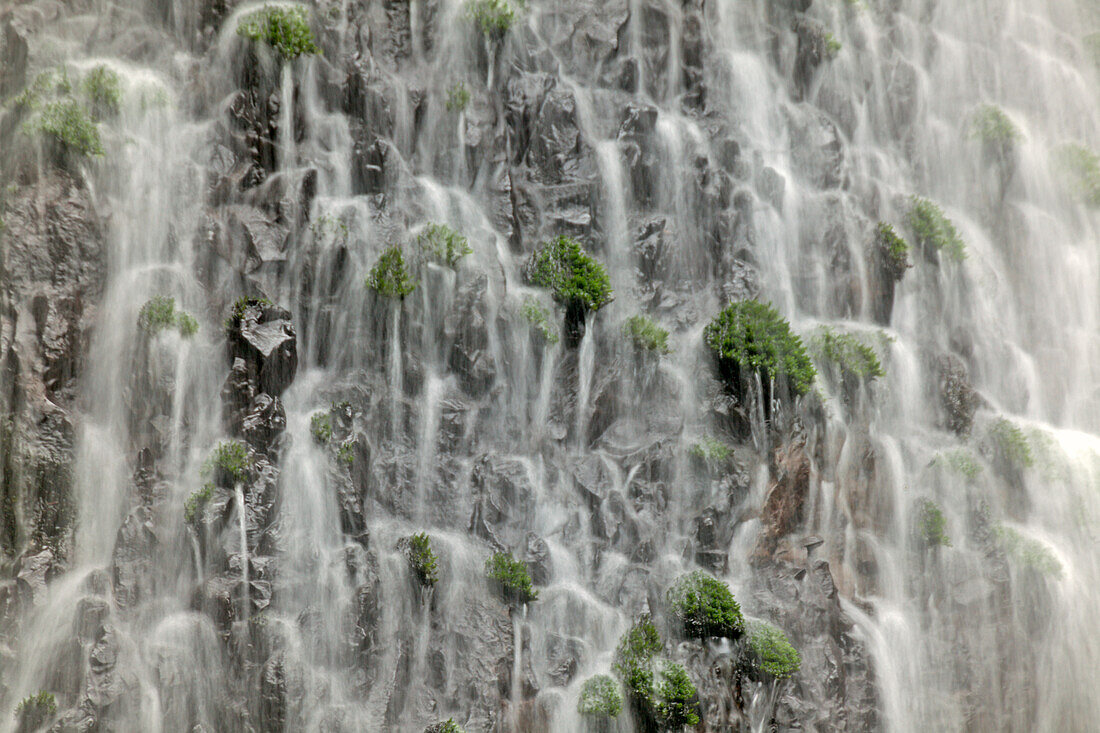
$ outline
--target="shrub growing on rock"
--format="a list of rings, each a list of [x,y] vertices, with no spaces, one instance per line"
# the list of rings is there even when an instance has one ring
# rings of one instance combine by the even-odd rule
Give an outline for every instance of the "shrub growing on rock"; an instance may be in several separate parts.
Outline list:
[[[223,485],[246,481],[252,464],[247,447],[239,441],[233,440],[219,443],[215,448],[205,465],[204,471],[214,476],[215,480]]]
[[[698,442],[692,444],[689,450],[689,454],[694,457],[710,462],[718,462],[727,460],[733,452],[729,445],[709,436],[705,436]]]
[[[1033,465],[1034,460],[1028,438],[1020,428],[1010,421],[1004,418],[999,418],[990,425],[989,435],[993,442],[993,447],[1002,458],[1010,464],[1018,468],[1028,468]]]
[[[986,103],[981,105],[971,114],[969,122],[969,136],[987,145],[1002,146],[1008,146],[1021,137],[1019,129],[1001,108],[993,104]]]
[[[1100,156],[1084,145],[1073,143],[1061,145],[1055,152],[1055,164],[1060,169],[1068,187],[1086,204],[1093,207],[1100,206]]]
[[[399,247],[395,246],[384,251],[377,262],[368,275],[366,282],[367,287],[375,291],[383,297],[394,299],[402,299],[415,290],[417,284],[410,274],[401,251]]]
[[[740,637],[744,630],[744,620],[739,606],[726,584],[700,571],[695,571],[679,578],[668,590],[666,596],[671,612],[681,625],[686,635],[699,638],[722,637],[733,639]]]
[[[659,632],[648,615],[644,615],[637,619],[620,640],[615,656],[613,668],[626,685],[628,693],[636,700],[640,699],[648,701],[653,681],[652,661],[656,655],[660,653],[663,647]]]
[[[1012,560],[1019,565],[1055,578],[1061,578],[1063,571],[1061,563],[1050,549],[1042,542],[1025,536],[1013,528],[1001,524],[993,528],[992,535],[995,545]]]
[[[788,678],[797,672],[801,663],[800,655],[790,642],[782,630],[766,622],[760,621],[752,621],[747,624],[747,640],[746,650],[749,672],[758,679],[765,680],[769,678],[780,679]]]
[[[663,730],[680,731],[684,726],[695,726],[701,721],[697,712],[698,698],[696,687],[686,671],[681,665],[670,662],[662,662],[659,666],[658,674],[653,696],[655,717]]]
[[[191,494],[186,501],[184,507],[184,516],[187,523],[193,523],[198,518],[199,514],[213,496],[215,488],[212,483],[206,483],[202,487]]]
[[[842,377],[853,378],[858,380],[871,379],[885,376],[885,372],[873,348],[866,344],[853,334],[838,332],[832,328],[824,327],[819,329],[811,341],[811,349],[820,360],[835,366]]]
[[[721,311],[704,330],[704,342],[714,353],[718,361],[720,371],[730,387],[743,396],[743,383],[758,373],[763,384],[784,379],[789,389],[798,395],[806,394],[812,384],[816,373],[799,337],[792,332],[788,323],[769,305],[753,300],[734,302]]]
[[[462,81],[458,81],[448,89],[445,105],[446,109],[451,112],[461,112],[466,109],[471,99],[471,94],[466,84]]]
[[[99,65],[92,69],[82,80],[82,88],[91,105],[93,112],[98,119],[118,115],[121,101],[121,88],[119,75],[107,66]]]
[[[432,587],[438,581],[437,558],[431,547],[430,539],[426,533],[418,533],[409,537],[406,552],[410,567],[420,584],[425,587]]]
[[[150,335],[154,335],[168,328],[176,328],[183,337],[190,337],[197,333],[198,323],[191,315],[185,312],[176,310],[174,298],[159,295],[153,297],[144,304],[139,311],[138,320],[138,328]]]
[[[25,698],[19,702],[14,712],[20,719],[20,730],[36,730],[46,724],[55,715],[57,710],[55,697],[52,693],[43,690],[34,695]]]
[[[302,55],[318,54],[321,50],[315,43],[313,33],[309,25],[305,8],[301,6],[266,6],[241,18],[237,28],[237,34],[253,41],[265,43],[287,60],[292,60]]]
[[[909,244],[896,231],[893,226],[885,222],[879,222],[876,231],[876,246],[882,264],[883,270],[893,281],[899,281],[911,264],[909,260]]]
[[[544,244],[534,252],[527,266],[527,278],[531,283],[550,289],[554,299],[568,308],[580,308],[586,311],[597,311],[612,300],[610,282],[605,267],[588,254],[575,239],[561,236]]]
[[[497,40],[501,39],[510,29],[518,18],[517,7],[521,9],[526,6],[522,0],[467,0],[467,14],[478,26],[487,38]]]
[[[942,466],[971,480],[977,477],[983,469],[971,451],[965,448],[959,448],[936,455],[933,460],[933,464]]]
[[[663,647],[659,633],[648,615],[642,615],[621,638],[617,648],[613,668],[625,685],[632,709],[643,730],[680,730],[683,726],[698,724],[696,689],[686,671],[679,665],[657,658]]]
[[[928,199],[915,196],[911,198],[911,204],[906,220],[918,245],[928,252],[932,251],[943,252],[959,263],[966,258],[965,244],[954,225],[945,215],[940,207]]]
[[[533,298],[529,297],[524,300],[521,312],[524,317],[543,337],[549,344],[556,344],[561,340],[557,330],[549,321],[550,312]]]
[[[48,136],[61,146],[65,152],[87,157],[102,157],[104,153],[98,129],[95,123],[81,105],[75,99],[62,99],[45,103],[36,119],[28,126],[33,130]]]
[[[642,314],[638,314],[629,318],[624,324],[623,329],[624,335],[631,340],[636,348],[663,354],[671,353],[668,344],[669,332],[660,326],[652,319]]]
[[[418,238],[418,242],[423,252],[450,267],[454,268],[460,259],[474,250],[469,246],[467,238],[445,225],[432,223],[427,225]]]
[[[423,733],[465,733],[463,728],[453,721],[453,717],[446,720],[427,727]]]
[[[946,519],[939,505],[930,499],[924,498],[919,501],[917,507],[917,529],[920,537],[926,546],[931,547],[943,546],[944,547],[951,547],[951,542],[946,530]]]
[[[332,437],[333,431],[331,417],[327,412],[319,411],[311,415],[310,428],[313,439],[320,444],[327,444]]]
[[[534,588],[526,564],[522,561],[515,559],[510,552],[499,552],[493,554],[486,563],[486,575],[493,582],[504,601],[512,605],[523,605],[537,600],[539,594]]]
[[[581,715],[593,717],[616,718],[622,711],[622,696],[616,682],[609,675],[596,675],[585,681],[582,686],[578,703],[578,711]]]

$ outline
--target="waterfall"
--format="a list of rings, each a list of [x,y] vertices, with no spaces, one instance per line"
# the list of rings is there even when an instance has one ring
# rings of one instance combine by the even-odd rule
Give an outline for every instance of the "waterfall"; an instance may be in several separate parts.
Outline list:
[[[0,10],[0,506],[0,730],[434,731],[599,731],[685,730],[659,702],[678,664],[691,683],[684,710],[700,717],[695,731],[1088,731],[1099,717],[1100,530],[1100,12],[1081,1],[946,3],[935,0],[600,0],[424,0],[53,4],[32,0]],[[696,570],[733,593],[745,628],[695,634],[670,590]],[[778,320],[751,330],[766,346],[718,355],[713,340],[719,313],[755,300]],[[648,618],[660,640],[643,665],[650,687],[630,690],[623,641]],[[769,673],[758,647],[769,628],[798,650],[796,673]],[[624,699],[618,716],[581,710],[603,675]],[[539,266],[557,244],[582,253]],[[799,354],[814,373],[799,383]]]

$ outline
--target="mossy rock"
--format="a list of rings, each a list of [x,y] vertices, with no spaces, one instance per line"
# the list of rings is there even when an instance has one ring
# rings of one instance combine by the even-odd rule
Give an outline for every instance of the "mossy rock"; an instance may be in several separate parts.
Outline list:
[[[696,571],[679,578],[668,590],[666,596],[671,613],[678,621],[687,636],[702,638],[720,637],[735,639],[741,636],[744,630],[744,620],[739,606],[726,584],[701,571]]]

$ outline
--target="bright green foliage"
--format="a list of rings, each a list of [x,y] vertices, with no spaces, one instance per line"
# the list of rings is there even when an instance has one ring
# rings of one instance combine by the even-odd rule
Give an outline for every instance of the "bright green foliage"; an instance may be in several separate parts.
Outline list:
[[[490,580],[495,581],[504,600],[509,604],[518,605],[526,604],[537,600],[539,594],[534,588],[526,564],[522,561],[514,559],[510,552],[499,552],[493,554],[486,563],[486,574]]]
[[[907,215],[906,220],[918,244],[925,248],[933,247],[938,251],[944,252],[954,260],[960,262],[966,258],[965,244],[954,225],[944,214],[941,208],[930,200],[914,196],[911,200],[911,207]]]
[[[764,383],[785,376],[792,390],[799,395],[808,392],[816,373],[799,337],[792,332],[788,323],[769,305],[753,300],[745,300],[733,303],[720,312],[704,330],[704,341],[720,360],[735,363],[744,377],[753,372],[759,372]]]
[[[664,354],[669,353],[668,339],[669,333],[649,317],[639,314],[627,319],[623,327],[623,332],[625,336],[631,339],[637,348]]]
[[[920,537],[928,547],[940,546],[951,547],[951,542],[946,530],[946,520],[942,511],[938,504],[928,498],[923,498],[917,504],[917,526]]]
[[[232,440],[220,443],[216,446],[205,466],[205,472],[216,474],[220,472],[234,482],[245,482],[252,464],[249,456],[247,447],[239,441]]]
[[[411,276],[399,247],[395,246],[384,251],[376,264],[367,277],[366,285],[384,297],[394,299],[402,299],[415,290],[417,283]]]
[[[718,462],[727,460],[733,452],[727,444],[708,436],[704,436],[699,442],[692,444],[689,450],[690,455],[708,461]]]
[[[722,637],[733,639],[739,637],[744,632],[744,620],[739,606],[726,584],[699,570],[679,578],[667,591],[667,598],[672,614],[682,623],[684,631],[688,636],[701,638]]]
[[[989,427],[989,434],[1000,454],[1010,463],[1020,468],[1027,468],[1032,466],[1034,461],[1028,438],[1020,428],[1010,421],[1004,418],[999,418]]]
[[[333,433],[331,417],[328,413],[321,411],[317,411],[311,416],[310,427],[311,433],[315,441],[320,444],[327,444],[331,438]]]
[[[833,58],[839,53],[842,48],[841,42],[830,32],[826,32],[824,35],[826,57]]]
[[[642,615],[622,637],[617,648],[613,668],[625,684],[629,693],[635,700],[647,703],[651,700],[654,677],[652,661],[661,652],[663,645],[658,631],[648,615]]]
[[[38,132],[51,136],[68,151],[84,156],[101,157],[104,153],[97,126],[81,105],[74,99],[63,99],[46,103],[31,127]]]
[[[349,230],[346,222],[336,216],[326,215],[322,215],[313,222],[310,227],[311,234],[315,240],[326,241],[338,244],[346,244],[349,234]]]
[[[811,341],[811,349],[819,361],[824,360],[838,367],[842,374],[860,379],[871,379],[885,376],[885,372],[873,348],[862,341],[855,335],[848,333],[840,333],[829,327],[823,327],[818,330]]]
[[[936,455],[933,463],[944,466],[972,481],[982,471],[982,467],[976,460],[972,452],[964,447]]]
[[[92,69],[84,78],[82,82],[83,90],[91,104],[95,116],[100,119],[118,114],[121,100],[121,93],[120,80],[118,74],[107,66],[99,65]]]
[[[1000,525],[993,528],[993,538],[998,548],[1020,565],[1037,571],[1055,578],[1061,578],[1063,573],[1062,565],[1050,548],[1040,541],[1026,537],[1011,527]]]
[[[887,270],[895,280],[900,279],[906,269],[910,267],[909,256],[909,245],[895,230],[893,226],[885,222],[879,222],[876,232],[876,243],[881,254]]]
[[[350,467],[354,462],[355,455],[354,452],[354,442],[342,443],[337,451],[337,457],[341,462]]]
[[[615,718],[622,712],[622,696],[617,683],[609,675],[597,675],[586,680],[582,686],[578,706],[578,713],[587,716]]]
[[[697,690],[689,675],[681,665],[670,662],[662,662],[653,696],[655,717],[665,730],[680,730],[685,726],[693,726],[699,723],[700,719],[696,711],[697,705]]]
[[[517,19],[517,5],[521,10],[526,4],[520,0],[514,3],[510,0],[467,0],[467,15],[476,23],[487,38],[500,39],[508,32]]]
[[[437,558],[431,547],[430,539],[426,533],[417,533],[408,538],[407,555],[410,566],[422,586],[431,587],[438,581]]]
[[[1062,172],[1068,184],[1081,199],[1089,206],[1100,206],[1100,156],[1084,145],[1073,143],[1060,146],[1055,152],[1055,162]]]
[[[447,94],[447,100],[445,104],[446,109],[451,112],[463,112],[467,107],[471,99],[471,93],[464,82],[460,81],[449,87]]]
[[[418,238],[418,242],[422,251],[450,267],[454,268],[460,259],[474,250],[468,245],[468,239],[446,225],[436,224],[428,224]]]
[[[778,679],[788,678],[797,672],[801,663],[800,655],[790,643],[783,631],[767,622],[753,621],[748,624],[747,629],[748,639],[747,650],[752,669]]]
[[[568,237],[562,236],[544,244],[534,252],[528,266],[528,279],[533,284],[549,288],[555,300],[567,306],[578,305],[589,311],[597,311],[611,300],[610,280],[603,265],[586,253],[577,241]]]
[[[526,320],[541,333],[545,340],[551,344],[557,344],[560,338],[558,331],[549,321],[550,312],[540,305],[534,298],[528,297],[524,302],[521,311]]]
[[[1021,137],[1021,135],[1018,128],[1001,108],[996,105],[986,103],[979,106],[971,116],[969,123],[969,135],[973,138],[989,144],[1010,144]]]
[[[314,36],[309,24],[305,8],[301,6],[284,7],[266,6],[261,9],[249,14],[238,23],[237,34],[253,41],[262,42],[273,48],[286,60],[292,60],[303,54],[317,54],[321,49],[315,44]]]
[[[445,721],[432,725],[425,729],[424,733],[465,733],[463,728],[454,722],[453,718],[450,718]]]
[[[14,713],[22,719],[23,727],[29,730],[35,729],[44,724],[55,715],[57,709],[55,696],[50,692],[43,690],[36,694],[25,698],[19,702]]]
[[[176,311],[174,298],[158,295],[147,301],[139,311],[138,326],[141,330],[151,335],[155,335],[163,330],[175,327],[183,337],[188,338],[198,332],[198,323],[191,315],[183,311]]]
[[[212,483],[205,483],[202,487],[191,494],[186,501],[184,509],[185,520],[189,523],[193,523],[204,506],[212,498],[215,488]]]

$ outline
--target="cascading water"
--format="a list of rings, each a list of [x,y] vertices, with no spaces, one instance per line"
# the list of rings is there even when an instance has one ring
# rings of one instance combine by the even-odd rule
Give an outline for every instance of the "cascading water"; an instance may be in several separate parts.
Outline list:
[[[702,730],[1089,731],[1100,721],[1097,524],[1100,519],[1100,234],[1095,206],[1100,164],[1086,146],[1100,144],[1094,8],[1066,0],[956,4],[906,0],[609,0],[598,2],[411,0],[226,5],[214,2],[56,4],[34,0],[0,9],[0,258],[0,497],[0,730],[417,731],[450,718],[469,731],[644,730],[629,708],[605,728],[577,711],[584,681],[614,671],[618,641],[640,614],[651,613],[664,637],[661,654],[687,668]],[[704,327],[728,302],[770,301],[809,347],[819,372],[810,392],[794,402],[766,379],[740,397],[728,388],[704,342]],[[779,626],[801,654],[801,670],[785,681],[748,674],[745,639],[683,640],[671,623],[666,588],[698,568],[728,584],[749,620]],[[607,264],[614,300],[576,321],[529,274],[531,252],[565,234]],[[501,550],[525,561],[539,597],[525,605],[502,602],[485,562]],[[300,12],[305,35],[247,36],[265,12]],[[388,299],[375,278],[396,245],[414,282]],[[434,586],[416,575],[408,538],[423,531],[439,560]],[[647,314],[669,331],[667,349],[630,338],[634,315]],[[880,221],[908,239],[907,262],[888,270]],[[952,250],[950,225],[917,221],[923,197],[939,205],[963,244]],[[500,7],[512,7],[512,26],[478,25]],[[103,150],[81,149],[90,124]]]

